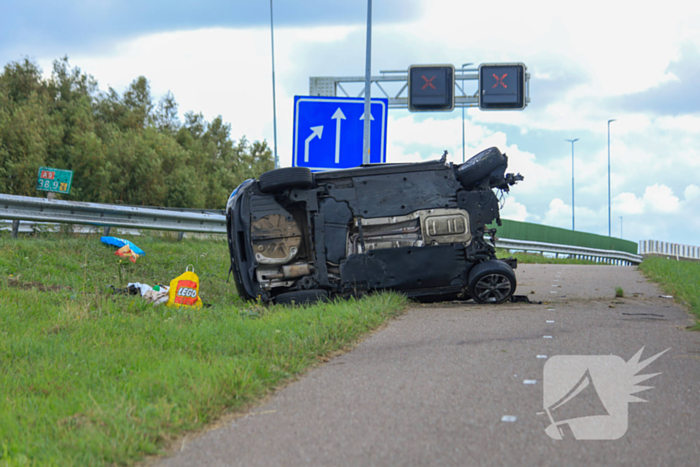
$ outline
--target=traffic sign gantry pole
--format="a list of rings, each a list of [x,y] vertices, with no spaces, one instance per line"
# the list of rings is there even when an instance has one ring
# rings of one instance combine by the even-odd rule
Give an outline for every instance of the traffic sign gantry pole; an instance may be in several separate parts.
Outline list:
[[[370,144],[371,118],[369,117],[371,114],[371,27],[372,5],[372,0],[368,0],[367,19],[366,61],[365,84],[365,89],[364,114],[366,118],[364,120],[363,143],[363,164],[370,164]]]

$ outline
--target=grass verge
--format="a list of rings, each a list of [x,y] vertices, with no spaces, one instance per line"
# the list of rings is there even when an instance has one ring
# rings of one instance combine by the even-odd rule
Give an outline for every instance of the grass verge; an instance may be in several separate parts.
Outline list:
[[[519,263],[528,264],[570,264],[593,265],[606,265],[609,263],[598,263],[593,261],[569,258],[561,258],[545,256],[540,253],[529,253],[519,252],[511,253],[510,250],[498,248],[496,252],[498,258],[502,258],[515,257]]]
[[[678,261],[671,259],[656,257],[644,258],[640,266],[640,270],[650,279],[658,283],[666,293],[683,302],[690,310],[696,319],[696,324],[692,329],[700,332],[700,263],[687,261]]]
[[[344,348],[400,311],[407,301],[397,294],[380,294],[363,299],[301,308],[265,307],[240,301],[233,291],[233,283],[227,283],[228,257],[226,241],[188,239],[178,243],[173,236],[145,236],[130,239],[148,253],[133,265],[113,255],[114,248],[101,245],[98,236],[77,237],[48,234],[14,240],[3,234],[0,238],[0,458],[0,465],[70,466],[75,465],[128,465],[159,451],[173,439],[190,430],[199,429],[222,414],[239,409],[309,368],[326,355]],[[174,309],[146,304],[137,296],[107,294],[106,286],[124,287],[128,281],[163,285],[184,271],[186,265],[192,263],[201,280],[201,298],[212,307],[199,309]]]

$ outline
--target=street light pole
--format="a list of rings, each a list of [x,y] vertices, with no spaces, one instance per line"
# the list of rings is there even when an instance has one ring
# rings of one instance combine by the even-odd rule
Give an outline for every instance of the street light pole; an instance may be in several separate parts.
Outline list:
[[[464,106],[462,106],[462,146],[463,158],[462,162],[464,163],[465,161],[465,113]],[[472,63],[464,63],[466,64],[462,64],[462,75],[464,75],[464,68],[467,66],[472,65]],[[464,90],[464,79],[462,79],[462,91],[466,98],[466,93]]]
[[[572,163],[572,231],[575,230],[575,214],[574,212],[575,208],[574,185],[574,143],[579,140],[578,138],[570,140],[565,140],[571,143],[572,153],[571,151]]]
[[[368,0],[367,15],[366,42],[366,62],[365,79],[364,114],[363,145],[363,156],[362,158],[363,164],[370,164],[370,153],[371,109],[371,29],[372,7],[372,0]]]
[[[616,121],[616,119],[611,119],[607,121],[608,129],[608,216],[609,236],[611,236],[611,187],[610,189],[611,184],[610,179],[611,181],[610,174],[610,123]]]
[[[274,47],[274,39],[273,16],[273,0],[270,0],[270,12],[271,34],[271,44],[272,66],[272,86],[273,108],[273,130],[274,152],[274,165],[275,169],[279,168],[279,159],[277,145],[277,136],[276,113],[276,101],[275,78],[275,70]]]

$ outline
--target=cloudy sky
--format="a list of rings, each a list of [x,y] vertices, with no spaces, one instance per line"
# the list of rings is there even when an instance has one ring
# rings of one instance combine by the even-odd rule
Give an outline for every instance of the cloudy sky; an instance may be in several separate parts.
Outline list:
[[[494,144],[509,155],[510,169],[526,176],[509,194],[503,213],[505,217],[571,229],[571,144],[565,140],[579,138],[575,145],[575,230],[608,234],[607,175],[607,119],[617,119],[611,125],[612,235],[634,240],[654,239],[700,246],[700,91],[695,83],[700,75],[700,5],[671,0],[650,8],[631,1],[591,1],[583,3],[533,1],[373,0],[372,72],[406,69],[411,64],[453,63],[522,62],[529,68],[531,104],[523,111],[484,112],[474,108],[466,110],[466,157]],[[269,2],[265,0],[168,0],[72,0],[61,2],[46,0],[7,1],[3,5],[0,20],[0,64],[28,57],[37,61],[48,74],[54,59],[67,55],[71,64],[96,77],[102,90],[112,87],[121,92],[140,74],[148,78],[155,99],[171,90],[183,112],[201,112],[209,120],[220,114],[232,127],[232,137],[273,141]],[[291,164],[294,95],[308,95],[310,76],[363,76],[365,64],[366,0],[274,0],[278,135],[278,150],[282,167]],[[387,155],[390,162],[436,159],[446,149],[456,162],[462,159],[462,111],[424,114],[392,109],[389,114]]]

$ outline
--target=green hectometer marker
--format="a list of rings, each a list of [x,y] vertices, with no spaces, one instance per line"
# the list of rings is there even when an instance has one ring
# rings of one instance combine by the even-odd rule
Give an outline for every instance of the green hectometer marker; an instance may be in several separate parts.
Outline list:
[[[74,171],[43,167],[40,167],[38,171],[38,176],[36,189],[39,190],[67,194],[71,193],[70,192],[72,182],[73,172]]]

